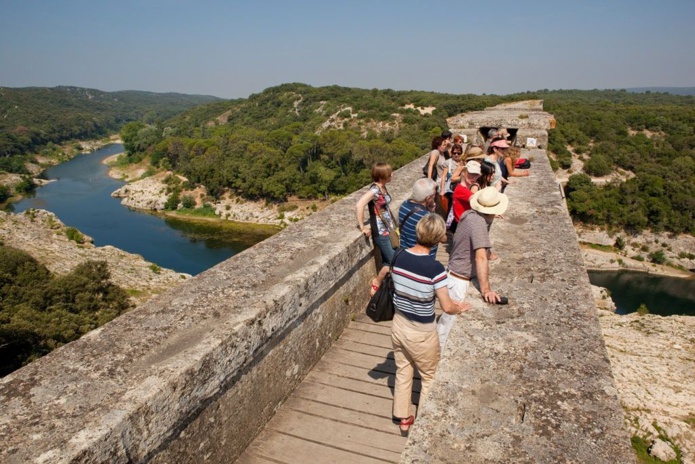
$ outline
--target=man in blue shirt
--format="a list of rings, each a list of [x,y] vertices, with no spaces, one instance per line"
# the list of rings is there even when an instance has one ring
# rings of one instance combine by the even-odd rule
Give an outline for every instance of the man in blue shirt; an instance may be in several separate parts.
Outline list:
[[[399,212],[400,246],[407,249],[413,247],[417,243],[416,232],[416,226],[420,219],[429,213],[434,211],[436,206],[435,201],[437,190],[437,183],[428,178],[420,178],[413,185],[411,198],[402,203]],[[431,257],[436,257],[437,246],[434,246],[430,252]]]

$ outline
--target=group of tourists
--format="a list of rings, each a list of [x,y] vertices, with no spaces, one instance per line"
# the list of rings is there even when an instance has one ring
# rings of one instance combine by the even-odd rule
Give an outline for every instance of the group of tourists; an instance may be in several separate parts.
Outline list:
[[[433,139],[427,163],[423,169],[423,177],[415,181],[410,199],[404,201],[395,217],[388,208],[391,198],[386,187],[392,176],[391,167],[385,163],[376,163],[372,169],[372,185],[356,204],[357,226],[367,237],[371,237],[381,256],[382,266],[376,278],[371,281],[372,294],[377,291],[389,271],[394,285],[393,301],[395,308],[391,333],[396,367],[393,414],[403,434],[407,433],[414,422],[414,415],[410,413],[414,371],[416,367],[421,377],[420,398],[425,396],[436,371],[440,356],[457,315],[471,309],[471,305],[464,301],[471,281],[476,281],[483,299],[486,303],[500,303],[507,300],[491,289],[489,274],[489,262],[497,258],[491,250],[489,231],[494,219],[502,215],[508,207],[508,197],[502,192],[514,177],[529,176],[529,171],[515,168],[515,154],[508,140],[509,136],[504,129],[490,129],[485,148],[467,144],[463,136],[446,131]],[[447,269],[435,259],[437,247],[447,243],[450,254]],[[435,313],[435,299],[439,300],[443,312],[437,321]],[[369,224],[364,223],[364,207],[369,209]]]

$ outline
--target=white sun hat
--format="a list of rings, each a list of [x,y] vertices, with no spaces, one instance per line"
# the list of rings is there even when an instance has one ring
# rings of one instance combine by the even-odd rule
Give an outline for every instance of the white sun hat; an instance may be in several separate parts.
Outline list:
[[[494,187],[487,187],[475,193],[470,199],[471,208],[484,214],[495,214],[493,215],[503,214],[506,210],[508,206],[508,196],[500,192]]]

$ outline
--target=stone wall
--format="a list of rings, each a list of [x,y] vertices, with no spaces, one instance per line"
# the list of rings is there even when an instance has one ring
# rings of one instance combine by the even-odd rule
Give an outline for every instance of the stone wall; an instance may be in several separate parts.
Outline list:
[[[0,463],[87,462],[232,462],[251,440],[348,323],[353,313],[365,309],[369,279],[376,273],[371,246],[355,227],[354,205],[362,190],[163,294],[127,314],[0,380]],[[396,172],[389,190],[395,198],[406,198],[425,158]]]
[[[591,292],[574,230],[544,150],[527,152],[534,159],[531,177],[517,179],[507,190],[511,203],[504,219],[495,219],[491,229],[492,248],[501,258],[491,266],[491,288],[510,298],[507,306],[484,304],[477,290],[471,288],[467,300],[473,303],[474,309],[458,317],[446,347],[431,392],[420,406],[419,415],[411,432],[402,462],[415,463],[467,462],[562,463],[630,463],[634,459]]]

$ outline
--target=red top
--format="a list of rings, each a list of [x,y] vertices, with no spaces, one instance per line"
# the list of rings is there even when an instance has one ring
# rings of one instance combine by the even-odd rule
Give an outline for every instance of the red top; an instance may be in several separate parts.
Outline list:
[[[471,209],[470,203],[470,199],[473,194],[469,188],[462,181],[455,189],[453,193],[453,207],[454,221],[458,222],[461,215],[466,211]]]

